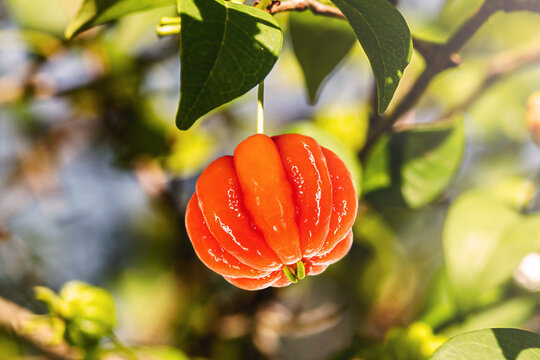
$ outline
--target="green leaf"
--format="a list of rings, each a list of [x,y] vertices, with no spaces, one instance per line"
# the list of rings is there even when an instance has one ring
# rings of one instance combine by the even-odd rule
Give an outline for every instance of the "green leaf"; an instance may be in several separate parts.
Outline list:
[[[509,206],[517,210],[522,210],[529,206],[534,199],[537,191],[537,186],[533,180],[514,176],[498,180],[498,181],[493,184],[488,184],[496,197]]]
[[[396,135],[397,141],[402,142],[401,180],[401,191],[406,202],[411,208],[419,208],[434,200],[449,184],[461,164],[465,146],[465,137],[463,120],[459,118],[451,124],[440,127],[406,131]]]
[[[479,300],[490,288],[490,278],[493,274],[488,273],[486,267],[491,261],[499,246],[504,246],[504,235],[509,229],[520,221],[520,214],[486,192],[478,190],[471,190],[458,198],[450,207],[443,230],[443,245],[448,274],[451,286],[459,307],[463,311],[469,310],[477,305]]]
[[[79,33],[94,26],[116,19],[128,14],[160,7],[175,5],[176,0],[84,0],[77,14],[65,30],[65,37],[69,40]]]
[[[291,13],[288,19],[288,27],[295,55],[300,65],[303,72],[309,99],[312,104],[316,103],[319,90],[323,82],[343,59],[347,54],[354,44],[355,40],[354,34],[346,23],[339,19],[320,16],[315,15],[308,11],[303,12]]]
[[[178,0],[182,26],[180,37],[181,85],[181,94],[176,123],[181,130],[186,130],[199,118],[210,111],[242,95],[262,81],[271,70],[278,57],[282,42],[281,28],[269,13],[256,8],[221,0]]]
[[[540,358],[540,336],[534,333],[518,329],[501,328],[497,329],[487,329],[479,330],[459,335],[451,339],[441,346],[430,359],[434,360],[468,360],[472,359],[479,360],[532,360]]]
[[[503,235],[498,246],[485,266],[484,272],[487,276],[484,281],[486,287],[494,287],[511,278],[514,271],[518,266],[523,258],[529,253],[540,250],[540,215],[534,215],[522,218],[508,229]]]
[[[428,324],[434,328],[438,328],[442,324],[456,316],[457,309],[451,291],[446,268],[442,267],[435,275],[427,292],[428,296],[426,302],[423,313],[418,319],[418,320]]]
[[[392,180],[389,173],[390,165],[390,157],[389,148],[390,136],[385,135],[376,143],[372,150],[364,169],[363,188],[366,193],[391,186]]]
[[[378,112],[383,114],[391,100],[405,69],[409,62],[412,54],[412,41],[410,31],[405,20],[397,9],[386,0],[334,0],[333,2],[343,13],[352,27],[369,60],[376,79],[378,94]]]
[[[456,118],[443,125],[431,126],[425,126],[396,133],[390,138],[382,138],[375,146],[365,165],[365,178],[364,187],[366,192],[392,187],[393,192],[400,191],[404,202],[411,208],[415,209],[423,207],[437,198],[447,187],[457,171],[462,160],[465,144],[464,124],[461,118]]]
[[[32,0],[7,0],[3,2],[7,12],[11,19],[15,20],[21,29],[17,31],[25,29],[30,29],[35,30],[43,36],[47,34],[52,34],[55,36],[61,37],[64,30],[69,21],[69,16],[64,3],[60,0],[42,0],[38,1]]]

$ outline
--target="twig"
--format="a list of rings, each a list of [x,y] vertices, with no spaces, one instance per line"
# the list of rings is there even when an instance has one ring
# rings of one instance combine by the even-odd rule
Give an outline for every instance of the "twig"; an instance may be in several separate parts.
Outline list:
[[[39,331],[33,331],[31,332],[25,331],[26,324],[34,318],[35,314],[24,308],[0,297],[0,327],[3,328],[29,343],[46,355],[51,359],[60,360],[72,360],[79,359],[80,355],[65,342],[58,345],[53,345],[47,344],[53,335],[53,328],[40,327]]]
[[[466,110],[478,100],[481,96],[498,82],[506,76],[540,61],[540,43],[528,46],[526,49],[516,53],[499,55],[488,61],[485,66],[486,70],[484,77],[472,92],[465,100],[441,113],[435,120],[424,123],[402,123],[398,122],[394,124],[393,131],[398,132],[411,129],[418,129],[446,124],[452,121],[453,116]]]
[[[540,44],[535,44],[516,54],[506,54],[494,57],[493,59],[489,61],[486,67],[487,69],[485,77],[467,99],[461,103],[456,105],[443,113],[438,119],[437,121],[448,118],[467,109],[483,94],[500,80],[503,76],[508,75],[524,67],[540,61]]]
[[[460,50],[463,46],[490,17],[494,13],[501,10],[508,12],[521,10],[540,11],[540,1],[536,0],[486,0],[456,32],[449,39],[446,43],[438,44],[427,42],[417,42],[416,46],[421,48],[420,53],[426,56],[426,66],[409,91],[398,104],[392,113],[373,122],[369,132],[366,144],[360,154],[361,158],[365,158],[373,146],[382,134],[390,131],[397,120],[415,106],[422,94],[423,94],[434,77],[443,71],[459,64],[460,59],[456,57],[456,52]]]
[[[270,4],[269,10],[270,14],[275,14],[281,12],[291,11],[295,11],[299,12],[307,10],[311,10],[313,14],[345,19],[345,17],[342,13],[337,7],[323,4],[316,0],[290,0],[280,3]],[[387,0],[395,6],[397,6],[398,0]]]
[[[344,15],[343,15],[339,9],[333,6],[323,4],[315,0],[291,0],[273,5],[270,7],[269,11],[272,15],[280,12],[293,11],[297,11],[299,12],[307,10],[311,10],[314,14],[338,18],[345,19]]]

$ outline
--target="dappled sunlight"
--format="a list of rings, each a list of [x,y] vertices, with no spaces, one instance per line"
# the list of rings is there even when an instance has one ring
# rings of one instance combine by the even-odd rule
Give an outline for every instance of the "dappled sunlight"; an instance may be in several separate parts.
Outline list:
[[[351,360],[501,359],[538,354],[540,269],[540,7],[536,1],[508,0],[438,1],[387,0],[292,0],[251,2],[212,0],[179,0],[185,6],[179,10],[175,0],[5,0],[0,6],[0,359],[34,359],[147,360]],[[258,129],[257,117],[264,119],[265,141],[236,152]],[[344,162],[339,172],[329,169],[337,164],[328,148]],[[291,136],[304,142],[282,144],[280,135]],[[255,90],[264,80],[264,92]]]

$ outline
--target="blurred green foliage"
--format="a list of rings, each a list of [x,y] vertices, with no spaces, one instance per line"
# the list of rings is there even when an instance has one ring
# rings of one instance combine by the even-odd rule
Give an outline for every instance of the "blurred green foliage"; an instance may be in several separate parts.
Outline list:
[[[394,360],[425,360],[429,359],[434,352],[447,338],[434,335],[431,328],[426,323],[413,323],[407,328],[391,328],[387,333],[385,343],[377,348],[364,351],[360,355],[367,359]]]
[[[45,303],[49,309],[50,315],[49,321],[53,324],[53,328],[57,329],[59,338],[65,337],[68,342],[73,345],[88,348],[95,347],[99,341],[103,338],[111,335],[116,322],[114,302],[110,294],[104,290],[78,281],[72,281],[65,284],[62,288],[58,296],[49,289],[44,287],[36,287],[36,299]]]
[[[167,346],[128,346],[120,342],[114,332],[116,321],[115,305],[112,297],[105,289],[96,287],[80,281],[70,281],[64,285],[58,295],[48,288],[41,286],[35,288],[35,295],[36,299],[46,304],[50,314],[37,316],[25,323],[25,332],[39,334],[45,327],[53,333],[49,345],[58,345],[65,341],[76,348],[81,350],[84,358],[88,360],[106,358],[110,355],[123,356],[129,359],[142,357],[151,360],[188,360],[187,356],[183,352]],[[16,347],[8,343],[6,351],[16,352]],[[138,309],[132,309],[131,315],[139,313]],[[162,309],[164,304],[156,303],[155,305]],[[145,318],[140,320],[146,324]]]
[[[256,93],[251,92],[209,114],[186,132],[179,132],[173,124],[179,95],[178,37],[157,38],[154,30],[161,16],[175,16],[174,5],[135,13],[84,32],[68,43],[63,37],[67,26],[78,11],[81,1],[58,0],[34,1],[9,0],[0,6],[0,285],[0,295],[41,314],[45,309],[32,297],[33,286],[42,285],[37,296],[50,307],[41,324],[57,329],[57,338],[82,346],[101,343],[107,351],[99,356],[129,358],[134,352],[141,359],[352,359],[359,356],[391,360],[427,358],[445,338],[486,327],[518,327],[540,332],[537,320],[540,264],[523,262],[523,257],[540,252],[539,186],[540,150],[530,139],[525,122],[525,102],[540,84],[538,59],[492,78],[495,67],[535,50],[540,40],[540,15],[526,12],[496,13],[460,52],[463,64],[437,75],[416,107],[401,120],[397,132],[382,138],[364,160],[358,155],[365,146],[373,113],[373,74],[358,42],[316,80],[324,80],[322,87],[311,85],[311,95],[319,94],[316,106],[307,105],[303,71],[296,59],[287,25],[294,21],[287,13],[276,16],[285,32],[283,52],[266,81],[266,133],[297,132],[312,136],[344,158],[362,195],[359,214],[354,227],[355,243],[349,255],[320,275],[289,288],[246,292],[230,286],[198,261],[186,235],[183,214],[198,175],[211,160],[232,152],[236,145],[255,130]],[[401,2],[400,8],[414,36],[443,42],[463,23],[481,1],[451,0],[430,7],[413,0]],[[10,332],[0,332],[0,355],[15,360],[40,353]],[[388,111],[394,110],[426,63],[416,51]],[[106,287],[109,291],[73,281],[58,293],[52,292],[74,278]],[[333,45],[322,39],[321,49]],[[126,342],[114,345],[113,338]]]

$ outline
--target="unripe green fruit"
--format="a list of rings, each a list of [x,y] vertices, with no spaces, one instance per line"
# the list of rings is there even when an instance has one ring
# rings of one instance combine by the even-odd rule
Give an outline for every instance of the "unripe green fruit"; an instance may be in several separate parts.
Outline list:
[[[71,344],[85,347],[96,343],[102,338],[111,334],[116,322],[115,317],[115,309],[114,302],[110,294],[104,290],[79,281],[73,281],[67,283],[62,289],[60,293],[61,302],[62,306],[60,310],[62,316],[66,321],[66,338]]]

